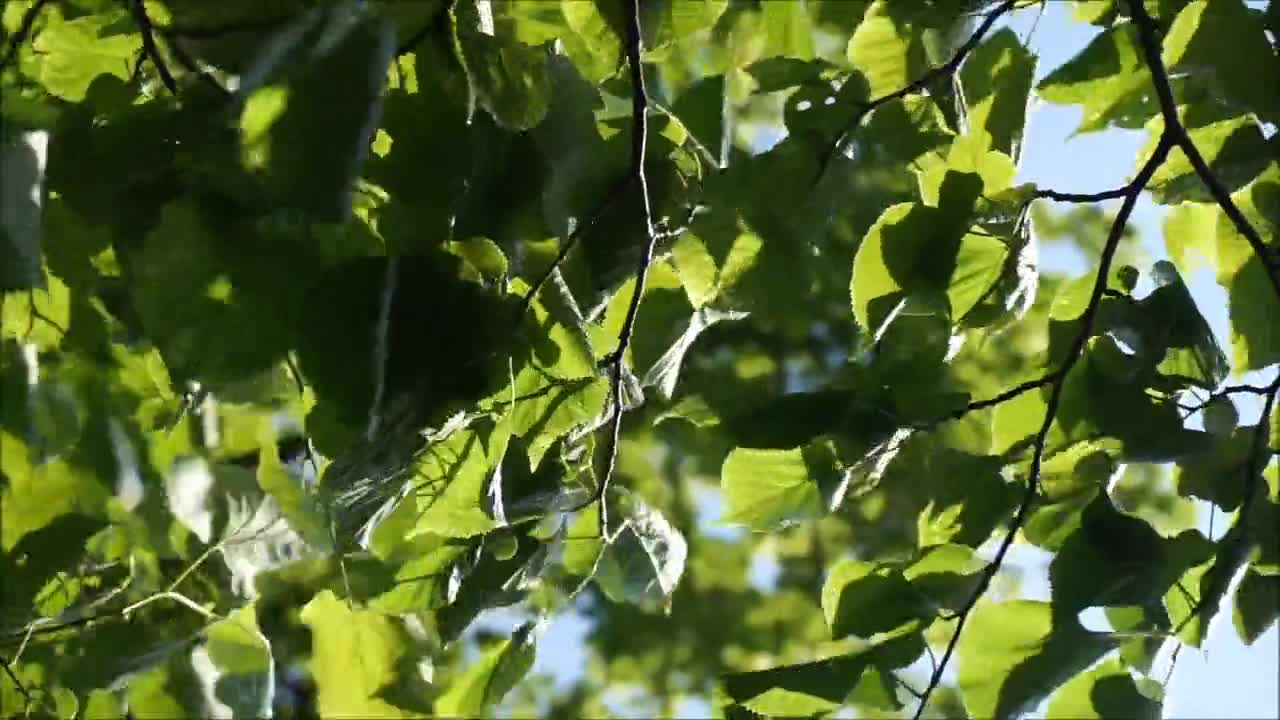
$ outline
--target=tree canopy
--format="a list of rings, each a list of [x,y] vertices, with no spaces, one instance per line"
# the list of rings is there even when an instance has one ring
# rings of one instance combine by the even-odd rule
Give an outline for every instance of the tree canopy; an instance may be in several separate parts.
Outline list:
[[[1070,19],[1098,29],[1086,47],[1044,75],[1027,40],[1002,23],[1038,0],[5,0],[0,45],[0,662],[0,713],[69,717],[542,715],[687,714],[688,700],[721,718],[830,715],[1011,717],[1040,708],[1050,717],[1159,717],[1166,690],[1156,653],[1199,644],[1220,614],[1251,644],[1280,616],[1280,139],[1280,0],[1069,0]],[[1078,190],[1015,183],[1033,102],[1080,106],[1079,135],[1124,127],[1147,135],[1126,185]],[[531,670],[570,616],[580,623],[582,666],[565,682]],[[1130,221],[1140,196],[1165,206],[1165,260],[1143,260]],[[1224,288],[1230,329],[1221,347],[1186,283],[1202,267]],[[1025,545],[1049,557],[1047,600],[1022,593],[1010,556]],[[1041,268],[1041,245],[1071,242],[1089,261],[1079,276]],[[766,555],[776,578],[751,579]]]

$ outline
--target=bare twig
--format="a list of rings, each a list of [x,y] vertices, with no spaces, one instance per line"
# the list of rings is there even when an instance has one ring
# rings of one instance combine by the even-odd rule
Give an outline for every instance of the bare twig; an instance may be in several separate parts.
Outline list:
[[[1231,194],[1212,170],[1192,140],[1179,116],[1168,72],[1162,58],[1161,43],[1157,35],[1157,25],[1141,0],[1127,0],[1133,20],[1136,26],[1145,59],[1149,68],[1159,101],[1166,134],[1171,134],[1174,144],[1181,149],[1210,194],[1241,235],[1245,237],[1262,265],[1278,301],[1280,300],[1280,253],[1268,247],[1256,228],[1252,225],[1232,199]]]
[[[157,71],[163,84],[170,93],[176,95],[178,91],[177,84],[165,60],[161,54],[155,41],[155,31],[150,18],[147,13],[143,0],[124,0],[138,28],[141,38],[144,55],[149,59]]]
[[[1037,492],[1049,433],[1061,402],[1066,378],[1083,355],[1088,342],[1093,333],[1093,327],[1110,275],[1110,269],[1128,221],[1142,192],[1159,166],[1164,162],[1175,141],[1172,135],[1164,133],[1150,158],[1128,186],[1122,205],[1111,227],[1101,254],[1093,288],[1086,308],[1080,319],[1081,326],[1060,367],[1053,376],[1044,418],[1034,439],[1032,456],[1024,493],[1014,517],[991,562],[980,576],[977,586],[955,617],[957,624],[916,710],[914,717],[918,720],[927,706],[929,697],[939,684],[951,657],[954,653],[968,618],[974,608],[985,594],[1007,555],[1017,534],[1025,524]]]
[[[1049,189],[1038,189],[1034,196],[1039,199],[1047,199],[1059,202],[1076,203],[1089,203],[1107,200],[1124,198],[1128,193],[1130,189],[1128,185],[1110,190],[1092,193],[1082,193],[1062,192]]]
[[[39,15],[50,0],[36,0],[27,10],[24,14],[17,29],[9,38],[8,46],[0,60],[0,71],[15,58],[20,47],[29,36]]]

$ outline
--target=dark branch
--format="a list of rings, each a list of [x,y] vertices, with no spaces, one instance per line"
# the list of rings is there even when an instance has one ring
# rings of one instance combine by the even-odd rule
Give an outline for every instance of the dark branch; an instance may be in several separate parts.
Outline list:
[[[969,403],[967,406],[953,413],[949,419],[958,419],[972,412],[996,406],[1014,398],[1025,392],[1056,382],[1064,371],[1060,370],[1041,377],[1021,383],[993,397],[986,399]]]
[[[143,52],[157,70],[162,82],[169,92],[176,95],[178,91],[177,84],[155,41],[155,31],[151,20],[146,11],[143,0],[126,0],[128,8],[137,26],[141,36]]]
[[[1130,191],[1130,186],[1126,186],[1110,190],[1093,193],[1081,193],[1061,192],[1049,189],[1038,189],[1035,194],[1035,198],[1071,203],[1089,203],[1124,198]]]
[[[631,80],[632,110],[632,130],[630,178],[641,196],[645,234],[644,247],[637,261],[634,289],[619,333],[617,348],[604,360],[610,371],[611,413],[605,455],[605,469],[597,486],[594,500],[600,504],[600,532],[607,542],[609,538],[606,505],[606,497],[615,467],[624,412],[623,385],[624,358],[632,339],[650,265],[652,261],[656,239],[645,169],[648,133],[648,96],[643,75],[640,0],[624,0],[627,16],[625,45]]]
[[[164,28],[164,32],[169,36],[193,40],[206,39],[215,39],[239,33],[270,31],[294,20],[297,16],[293,14],[265,19],[254,19],[229,22],[221,25],[204,27],[189,27],[178,25],[169,25]]]
[[[39,15],[50,0],[36,0],[27,10],[24,14],[17,29],[9,38],[9,44],[0,60],[0,70],[4,69],[16,56],[19,49],[29,36]]]
[[[1032,456],[1024,493],[1013,519],[992,560],[980,577],[977,585],[956,617],[957,625],[921,699],[914,716],[918,720],[927,706],[929,697],[939,684],[951,657],[954,653],[968,618],[1000,569],[1018,533],[1025,523],[1037,493],[1048,436],[1061,402],[1066,378],[1082,357],[1093,330],[1094,323],[1106,288],[1112,264],[1127,224],[1141,193],[1157,169],[1165,160],[1175,141],[1174,137],[1166,132],[1161,138],[1151,157],[1129,185],[1121,207],[1111,227],[1101,254],[1093,288],[1086,308],[1080,319],[1081,326],[1061,366],[1052,376],[1051,387],[1044,418],[1034,440]]]
[[[1175,144],[1181,149],[1207,189],[1240,234],[1244,236],[1263,266],[1278,301],[1280,301],[1280,261],[1231,198],[1231,194],[1211,169],[1192,140],[1178,115],[1177,106],[1167,69],[1163,62],[1161,44],[1157,34],[1157,25],[1141,0],[1128,0],[1132,18],[1137,28],[1144,56],[1151,73],[1165,125],[1165,133],[1171,135]]]
[[[1203,410],[1215,401],[1223,397],[1235,394],[1253,394],[1261,396],[1267,396],[1271,391],[1270,386],[1257,386],[1244,384],[1225,387],[1218,391],[1213,393],[1203,401],[1193,406],[1182,406],[1189,416]]]

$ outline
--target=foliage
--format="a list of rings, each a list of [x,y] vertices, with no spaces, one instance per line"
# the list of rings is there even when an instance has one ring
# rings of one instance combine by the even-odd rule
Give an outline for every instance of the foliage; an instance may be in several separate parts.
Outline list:
[[[343,0],[5,0],[0,44],[1,304],[0,710],[64,716],[333,716],[689,714],[687,700],[723,717],[904,713],[1008,717],[1042,705],[1051,717],[1158,716],[1164,692],[1152,664],[1160,646],[1199,645],[1220,611],[1251,644],[1277,619],[1280,414],[1280,165],[1276,161],[1278,0],[1112,0],[1070,3],[1074,20],[1098,26],[1096,39],[1037,83],[1037,56],[1000,20],[1033,0]],[[1014,184],[1032,99],[1083,108],[1079,134],[1120,127],[1148,133],[1130,184],[1087,194]],[[585,661],[566,688],[531,669],[564,617],[586,622]],[[1011,548],[1025,543],[1051,554],[1049,600],[1022,599],[1004,571]],[[1164,232],[1171,260],[1149,263],[1127,225],[1142,192],[1170,208]],[[1230,347],[1220,347],[1183,279],[1211,267],[1229,302]],[[1092,266],[1079,278],[1041,270],[1039,247],[1074,242]],[[1195,527],[1196,502],[1230,514],[1229,530],[1213,539]],[[1243,425],[1237,402],[1251,395],[1264,412]],[[1083,627],[1082,611],[1103,610],[1111,630]],[[777,578],[748,581],[771,558]]]

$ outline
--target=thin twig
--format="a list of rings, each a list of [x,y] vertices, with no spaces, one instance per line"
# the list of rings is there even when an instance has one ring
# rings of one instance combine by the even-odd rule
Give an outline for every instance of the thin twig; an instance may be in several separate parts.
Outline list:
[[[1178,114],[1177,106],[1167,69],[1162,58],[1161,42],[1157,35],[1157,25],[1141,0],[1128,0],[1131,16],[1137,28],[1144,56],[1151,73],[1165,125],[1165,133],[1171,134],[1174,142],[1182,151],[1209,192],[1240,234],[1244,236],[1257,256],[1280,302],[1280,262],[1276,250],[1269,248],[1257,230],[1249,221],[1231,198],[1231,194],[1209,166],[1188,133]]]
[[[178,91],[177,84],[155,42],[155,33],[152,22],[145,9],[144,0],[124,0],[138,28],[141,38],[144,55],[149,59],[156,69],[162,82],[171,94],[177,95]]]
[[[1093,331],[1093,327],[1110,275],[1110,269],[1129,219],[1140,195],[1157,169],[1165,160],[1174,143],[1174,137],[1166,132],[1161,137],[1151,157],[1128,186],[1128,191],[1112,225],[1101,254],[1093,288],[1087,305],[1080,319],[1081,326],[1052,382],[1044,418],[1034,439],[1032,456],[1024,493],[1013,519],[992,560],[980,577],[977,585],[955,618],[957,623],[940,661],[932,675],[914,715],[918,720],[927,706],[929,697],[939,684],[961,636],[968,618],[1000,569],[1018,533],[1025,523],[1037,493],[1049,433],[1061,402],[1066,379],[1083,354]]]
[[[618,337],[618,346],[604,361],[610,372],[611,417],[605,456],[605,468],[595,492],[595,500],[599,503],[600,529],[606,545],[609,541],[607,506],[607,493],[615,467],[624,412],[623,393],[624,358],[631,343],[656,240],[645,167],[648,131],[648,96],[643,75],[640,0],[623,0],[628,16],[626,32],[626,50],[631,80],[632,110],[631,177],[641,197],[645,237],[644,248],[637,261],[634,289]]]
[[[1089,203],[1124,198],[1128,193],[1130,189],[1128,185],[1110,190],[1091,193],[1078,193],[1057,191],[1050,189],[1037,189],[1034,197],[1040,199],[1047,199],[1059,202],[1076,203]]]
[[[27,10],[24,14],[17,29],[9,38],[9,43],[3,56],[0,56],[0,70],[4,69],[16,56],[19,49],[29,36],[39,15],[50,0],[36,0]]]
[[[972,412],[996,406],[1014,398],[1028,391],[1056,382],[1064,374],[1061,369],[1035,379],[1029,380],[1014,386],[990,398],[972,402],[963,408],[952,413],[948,419],[958,419]]]
[[[1249,455],[1244,466],[1244,478],[1243,497],[1232,526],[1223,537],[1224,550],[1219,553],[1220,560],[1210,568],[1200,586],[1201,590],[1192,610],[1175,628],[1175,633],[1179,633],[1189,623],[1204,612],[1208,599],[1217,596],[1216,587],[1223,587],[1223,593],[1231,577],[1224,578],[1219,575],[1233,563],[1222,563],[1221,558],[1242,557],[1237,552],[1243,544],[1248,542],[1250,537],[1249,523],[1253,505],[1257,495],[1261,494],[1258,482],[1269,461],[1267,450],[1270,431],[1270,419],[1276,408],[1277,397],[1280,393],[1280,371],[1275,378],[1265,389],[1265,399],[1257,427],[1254,431]]]
[[[869,113],[883,105],[921,91],[939,78],[953,74],[1003,15],[1015,8],[1017,0],[1004,0],[999,5],[986,13],[982,22],[970,37],[961,45],[947,62],[932,68],[904,87],[866,102],[858,103],[855,114],[844,131],[839,134],[823,159],[819,177],[825,176],[825,171],[834,158],[844,152],[849,136]]]
[[[615,203],[631,182],[631,177],[627,176],[619,180],[607,194],[604,199],[587,218],[575,226],[562,244],[556,256],[548,267],[532,285],[523,298],[520,311],[517,315],[517,321],[526,314],[538,294],[555,272],[560,267],[581,238],[603,215]]]

